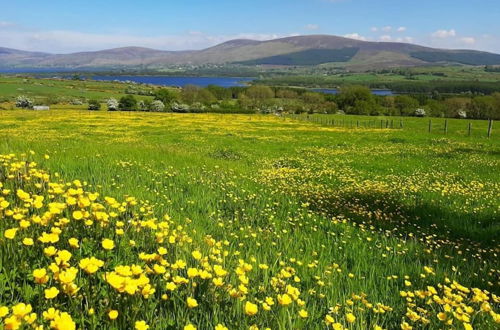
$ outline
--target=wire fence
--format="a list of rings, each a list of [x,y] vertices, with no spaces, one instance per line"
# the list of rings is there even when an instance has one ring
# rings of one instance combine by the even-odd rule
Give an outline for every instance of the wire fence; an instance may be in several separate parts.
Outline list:
[[[351,129],[396,129],[401,130],[408,129],[420,131],[427,130],[428,133],[440,133],[444,134],[455,133],[468,136],[477,135],[485,136],[491,139],[493,132],[493,120],[477,120],[449,119],[431,118],[426,120],[425,118],[410,118],[406,117],[398,118],[373,118],[361,116],[337,115],[328,115],[316,114],[312,115],[306,114],[290,114],[283,117],[287,118],[315,123],[320,125]]]

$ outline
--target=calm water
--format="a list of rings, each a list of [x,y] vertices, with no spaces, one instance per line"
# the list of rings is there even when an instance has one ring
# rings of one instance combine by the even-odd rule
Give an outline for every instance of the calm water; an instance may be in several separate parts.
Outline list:
[[[373,89],[372,92],[372,94],[382,96],[390,96],[395,94],[390,90],[377,89]],[[312,91],[319,92],[327,94],[337,94],[340,92],[336,89],[312,89]]]
[[[112,81],[116,80],[121,81],[134,81],[132,82],[168,86],[176,86],[183,87],[187,85],[194,85],[202,87],[205,87],[209,85],[216,85],[222,87],[229,87],[244,86],[255,78],[241,77],[182,77],[160,76],[93,76],[91,79],[103,81]]]

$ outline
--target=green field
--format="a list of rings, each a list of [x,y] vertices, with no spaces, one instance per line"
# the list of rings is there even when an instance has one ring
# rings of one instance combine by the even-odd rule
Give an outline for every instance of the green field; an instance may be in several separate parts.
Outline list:
[[[86,100],[94,99],[103,101],[111,97],[116,98],[123,96],[128,85],[123,83],[95,81],[89,81],[69,80],[45,78],[27,78],[4,76],[0,76],[0,110],[3,102],[3,108],[9,109],[13,106],[12,102],[17,96],[22,95],[33,98],[36,103],[45,104],[54,104],[58,103],[67,104],[74,100],[82,100],[85,104]],[[139,95],[139,99],[148,97]]]
[[[462,66],[435,66],[412,68],[400,68],[363,72],[353,72],[343,71],[341,64],[327,64],[314,68],[296,68],[274,72],[270,71],[262,74],[256,83],[275,86],[319,87],[330,88],[346,85],[364,85],[373,88],[384,88],[391,89],[399,93],[416,93],[427,84],[432,82],[435,90],[447,90],[452,88],[449,86],[463,86],[447,93],[466,93],[474,88],[491,92],[500,90],[499,80],[500,72],[487,72],[484,67]]]
[[[318,117],[302,120],[266,115],[179,114],[132,112],[92,112],[65,109],[45,112],[22,110],[0,111],[0,155],[0,229],[0,307],[0,318],[5,326],[14,322],[70,329],[74,324],[81,329],[141,329],[143,320],[152,329],[344,329],[497,329],[499,324],[499,283],[500,139],[495,130],[489,140],[486,136],[487,121],[473,121],[473,135],[467,136],[467,121],[450,120],[448,135],[441,130],[444,120],[435,119],[436,129],[428,133],[428,119],[406,118],[402,129],[332,127],[315,118],[360,122],[387,120],[383,117],[342,116]],[[92,256],[104,262],[93,273],[81,260]],[[81,95],[61,84],[61,94],[73,96]],[[31,304],[32,312],[21,312],[22,306],[17,303]],[[110,85],[109,93],[119,93],[119,86]],[[59,251],[54,256],[47,249],[50,245]],[[110,252],[108,240],[112,240],[116,246]],[[90,82],[85,93],[92,93]]]

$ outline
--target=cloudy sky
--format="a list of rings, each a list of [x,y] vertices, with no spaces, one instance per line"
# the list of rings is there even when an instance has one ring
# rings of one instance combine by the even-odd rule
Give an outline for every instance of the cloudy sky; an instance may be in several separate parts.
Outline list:
[[[500,0],[319,0],[184,0],[180,1],[152,0],[133,1],[129,0],[63,0],[40,1],[36,0],[1,0],[0,13],[0,47],[60,53],[97,50],[125,46],[140,46],[166,50],[200,49],[234,38],[270,39],[285,36],[308,34],[331,34],[372,41],[386,41],[409,42],[443,48],[463,48],[485,50],[500,53]]]

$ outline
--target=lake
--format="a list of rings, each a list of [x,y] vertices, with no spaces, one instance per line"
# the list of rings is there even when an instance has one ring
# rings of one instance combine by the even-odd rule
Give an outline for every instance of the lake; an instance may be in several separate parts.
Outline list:
[[[209,85],[215,85],[226,88],[231,87],[246,86],[246,84],[254,80],[254,78],[246,77],[189,77],[159,76],[92,76],[92,79],[102,81],[130,81],[139,83],[168,86],[176,86],[183,87],[187,85],[194,85],[202,87],[206,87]]]
[[[202,87],[206,87],[209,85],[214,85],[227,88],[230,87],[247,86],[247,84],[256,78],[244,77],[194,77],[178,76],[176,77],[170,76],[119,76],[92,76],[92,79],[102,81],[130,81],[139,83],[168,86],[176,86],[183,87],[187,85],[194,85]],[[327,94],[337,94],[339,90],[332,88],[316,88],[310,90]],[[373,89],[372,92],[375,95],[385,96],[394,95],[392,91],[380,89]]]

